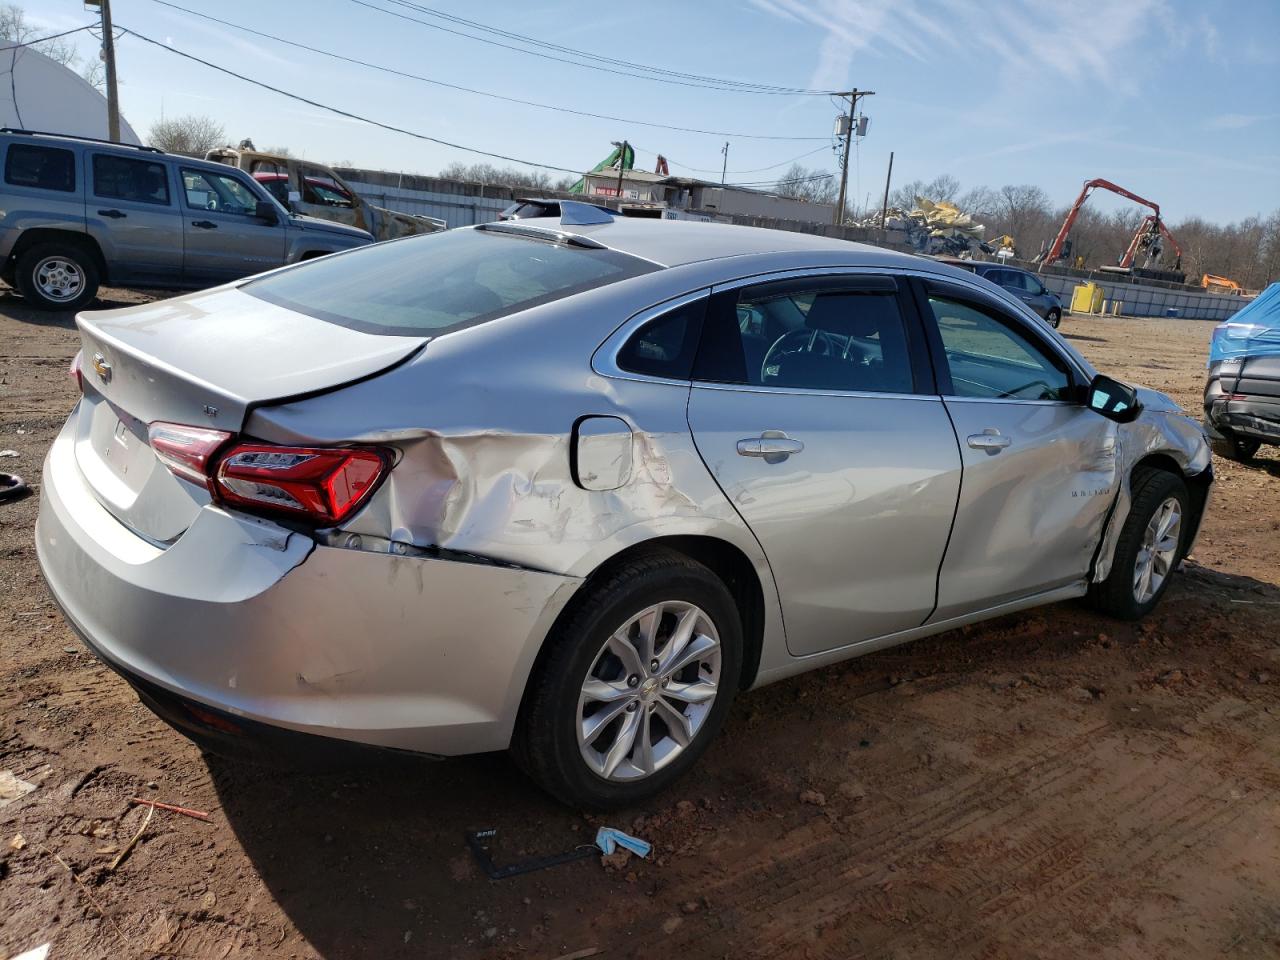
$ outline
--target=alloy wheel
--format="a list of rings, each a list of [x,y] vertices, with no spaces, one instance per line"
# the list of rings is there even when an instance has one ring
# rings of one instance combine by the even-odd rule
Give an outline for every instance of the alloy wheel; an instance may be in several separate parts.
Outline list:
[[[597,654],[585,678],[578,701],[577,736],[582,758],[596,775],[609,781],[633,781],[648,777],[674,760],[698,735],[711,712],[718,690],[721,666],[721,645],[714,622],[699,606],[683,601],[664,601],[640,611],[609,636]]]
[[[36,264],[33,274],[37,288],[44,297],[53,302],[69,302],[75,300],[84,288],[85,279],[83,271],[75,262],[64,257],[55,255],[44,258]]]
[[[1139,604],[1145,604],[1154,597],[1172,571],[1179,549],[1182,512],[1181,503],[1175,496],[1164,500],[1154,512],[1145,529],[1134,567],[1133,588],[1134,597]]]

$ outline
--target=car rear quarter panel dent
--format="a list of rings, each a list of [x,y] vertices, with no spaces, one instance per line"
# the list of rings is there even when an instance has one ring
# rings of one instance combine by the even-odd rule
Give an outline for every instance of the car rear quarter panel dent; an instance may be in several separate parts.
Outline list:
[[[1135,470],[1142,462],[1175,464],[1185,478],[1200,477],[1211,465],[1211,451],[1201,426],[1186,417],[1162,394],[1139,388],[1139,395],[1144,405],[1144,412],[1132,423],[1120,425],[1119,434],[1120,481],[1115,506],[1104,531],[1092,577],[1094,582],[1104,581],[1110,573],[1119,537],[1132,505],[1132,482]],[[1196,535],[1207,504],[1207,489],[1206,498],[1196,522]],[[1187,545],[1188,553],[1194,542],[1194,533]]]

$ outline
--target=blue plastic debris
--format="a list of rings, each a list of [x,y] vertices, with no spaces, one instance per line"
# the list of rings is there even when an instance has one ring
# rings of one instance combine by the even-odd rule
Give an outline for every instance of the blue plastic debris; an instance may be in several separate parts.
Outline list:
[[[597,832],[595,840],[596,846],[606,855],[613,854],[618,846],[623,847],[639,857],[644,858],[648,856],[652,849],[652,844],[611,827],[600,827]]]

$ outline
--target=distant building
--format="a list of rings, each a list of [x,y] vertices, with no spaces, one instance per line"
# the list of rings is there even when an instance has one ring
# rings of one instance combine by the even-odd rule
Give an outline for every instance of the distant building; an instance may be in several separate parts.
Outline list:
[[[99,91],[69,68],[42,54],[32,47],[21,47],[6,41],[0,41],[0,74],[8,74],[7,82],[0,83],[0,126],[103,139],[108,137],[107,100]],[[137,145],[142,142],[122,116],[120,126],[120,142]]]
[[[670,176],[632,169],[623,172],[619,196],[619,177],[617,169],[584,174],[586,196],[617,198],[625,212],[631,215],[642,215],[651,210],[654,217],[662,217],[666,211],[714,216],[752,216],[828,224],[832,222],[835,208],[833,204],[815,203],[765,192],[689,178]]]

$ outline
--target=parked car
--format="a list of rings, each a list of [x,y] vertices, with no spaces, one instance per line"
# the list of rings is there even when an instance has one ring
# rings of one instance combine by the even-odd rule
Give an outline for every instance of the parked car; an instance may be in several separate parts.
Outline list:
[[[4,172],[0,190],[0,278],[15,288],[34,306],[52,309],[77,309],[93,299],[101,283],[139,287],[199,288],[234,280],[268,269],[373,242],[368,232],[309,218],[291,216],[248,176],[214,163],[165,153],[161,150],[4,128],[0,133]]]
[[[1270,286],[1229,320],[1217,326],[1212,335],[1208,375],[1204,396],[1205,423],[1215,453],[1232,460],[1245,461],[1253,458],[1263,444],[1280,445],[1280,281]]]
[[[949,257],[939,257],[941,261],[958,268],[965,269],[1006,290],[1021,301],[1055,328],[1059,327],[1063,313],[1062,303],[1056,294],[1048,290],[1034,273],[998,262],[978,261]]]
[[[667,786],[707,750],[738,692],[883,647],[1038,605],[1085,595],[1116,617],[1140,618],[1155,606],[1196,535],[1213,477],[1205,434],[1165,396],[1103,376],[1018,301],[992,285],[930,260],[812,235],[714,224],[618,219],[564,202],[565,219],[501,222],[376,245],[172,301],[79,316],[81,399],[46,458],[36,534],[40,566],[69,623],[169,723],[215,750],[244,754],[368,744],[441,756],[509,748],[536,781],[570,804],[628,804]]]
[[[322,164],[293,157],[254,150],[251,145],[237,148],[223,147],[206,152],[206,159],[236,167],[249,173],[271,193],[274,198],[293,213],[349,225],[368,231],[379,241],[444,230],[448,227],[443,219],[399,212],[373,204],[359,194],[331,168]]]
[[[537,218],[561,218],[560,199],[550,198],[534,198],[524,197],[517,199],[499,214],[499,220],[513,220]],[[618,215],[616,211],[602,205],[576,201],[570,201],[580,207],[586,207],[611,215]]]

